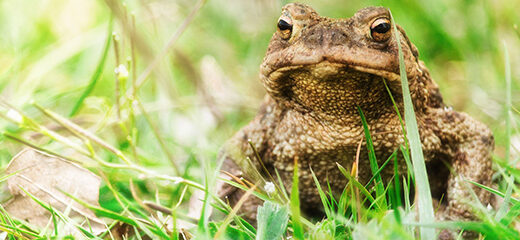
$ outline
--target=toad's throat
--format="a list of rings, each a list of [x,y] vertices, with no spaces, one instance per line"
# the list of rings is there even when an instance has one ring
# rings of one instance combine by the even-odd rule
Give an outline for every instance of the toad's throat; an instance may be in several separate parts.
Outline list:
[[[284,82],[283,98],[287,101],[311,112],[323,113],[329,115],[341,116],[357,114],[357,106],[361,107],[365,113],[377,113],[383,110],[392,109],[392,103],[384,84],[382,77],[373,74],[357,71],[353,69],[344,67],[331,70],[331,69],[312,68],[296,69],[289,71],[284,74],[283,79],[277,80]]]

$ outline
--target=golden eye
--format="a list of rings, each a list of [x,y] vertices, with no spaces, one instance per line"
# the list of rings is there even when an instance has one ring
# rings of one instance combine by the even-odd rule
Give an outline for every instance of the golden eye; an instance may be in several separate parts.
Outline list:
[[[387,18],[377,18],[372,24],[370,28],[371,32],[371,37],[376,41],[380,42],[385,41],[390,38],[391,34],[391,24],[389,19]]]
[[[293,27],[292,22],[290,19],[284,19],[280,18],[277,25],[279,31],[281,36],[283,39],[287,39],[291,37]]]

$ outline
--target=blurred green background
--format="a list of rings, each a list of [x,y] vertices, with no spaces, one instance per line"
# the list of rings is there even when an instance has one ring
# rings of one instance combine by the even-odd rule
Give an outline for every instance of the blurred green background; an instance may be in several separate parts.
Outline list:
[[[258,79],[258,70],[283,5],[290,1],[208,0],[196,14],[193,20],[151,73],[138,95],[183,175],[201,181],[203,163],[213,163],[220,145],[253,117],[265,92]],[[110,18],[114,19],[113,32],[120,37],[120,59],[124,64],[131,55],[129,29],[124,27],[134,14],[137,31],[136,58],[138,76],[156,58],[196,5],[194,0],[159,1],[149,0],[120,1],[46,0],[23,0],[19,1],[0,1],[0,94],[3,99],[50,127],[55,126],[28,103],[32,100],[65,116],[69,114],[90,81],[102,54],[105,40],[113,34],[108,29]],[[495,134],[497,145],[495,153],[500,158],[504,153],[504,105],[506,89],[504,75],[504,50],[506,46],[511,60],[513,105],[520,109],[520,41],[519,18],[520,0],[485,1],[481,0],[401,1],[316,1],[302,1],[312,6],[323,16],[336,17],[348,17],[364,6],[381,5],[390,8],[398,24],[404,28],[439,85],[446,102],[457,110],[466,112],[489,125]],[[77,114],[71,119],[126,152],[130,152],[128,141],[117,124],[117,115],[114,109],[115,97],[115,53],[111,47],[101,77]],[[143,115],[137,114],[136,122],[138,150],[141,164],[172,175],[167,155],[160,147]],[[5,167],[8,161],[24,146],[2,138],[0,152],[0,166]],[[66,155],[73,154],[61,145],[27,133],[23,135],[48,148]],[[6,121],[0,121],[0,129],[21,134],[20,129]],[[512,138],[516,159],[520,143],[520,137],[517,133]],[[133,176],[115,173],[114,178],[124,182]],[[121,88],[128,89],[130,85],[130,78]],[[128,115],[128,109],[121,109],[123,118]]]

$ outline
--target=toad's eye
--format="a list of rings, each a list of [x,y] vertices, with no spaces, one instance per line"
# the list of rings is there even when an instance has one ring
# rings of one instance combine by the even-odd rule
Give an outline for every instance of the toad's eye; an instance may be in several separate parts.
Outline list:
[[[391,36],[390,32],[391,26],[390,20],[387,18],[377,18],[372,24],[370,28],[371,32],[371,37],[376,41],[383,42],[381,41],[386,41]]]
[[[277,25],[280,30],[283,31],[287,30],[291,31],[292,29],[292,25],[281,19],[279,20]]]
[[[279,19],[277,26],[281,36],[284,39],[289,39],[291,35],[293,27],[292,23],[289,19],[289,22],[283,19]]]

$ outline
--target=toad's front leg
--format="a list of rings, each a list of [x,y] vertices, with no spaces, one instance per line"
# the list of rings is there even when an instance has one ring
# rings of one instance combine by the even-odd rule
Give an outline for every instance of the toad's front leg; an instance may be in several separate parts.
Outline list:
[[[491,193],[469,182],[472,181],[487,186],[491,186],[493,173],[492,166],[492,152],[494,148],[494,139],[491,131],[483,124],[473,119],[466,114],[447,109],[438,109],[435,115],[432,119],[436,119],[437,127],[436,131],[445,149],[445,156],[450,156],[450,159],[436,159],[442,161],[447,161],[451,167],[449,176],[447,180],[447,188],[445,198],[445,207],[443,211],[439,212],[438,218],[445,220],[477,220],[478,205],[486,207],[490,204],[494,205]],[[464,238],[472,238],[477,234],[469,232],[464,234]],[[451,239],[445,230],[440,237],[442,239]],[[438,181],[445,181],[445,179],[438,179]],[[474,196],[478,196],[476,200]]]

